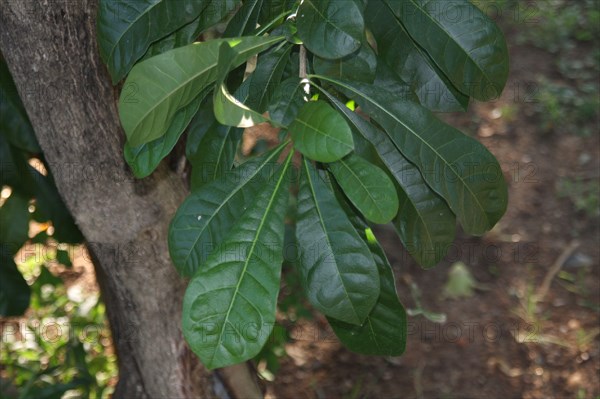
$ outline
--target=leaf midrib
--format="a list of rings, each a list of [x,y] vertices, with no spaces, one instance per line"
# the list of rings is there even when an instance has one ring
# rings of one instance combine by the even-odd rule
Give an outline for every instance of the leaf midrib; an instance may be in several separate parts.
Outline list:
[[[340,159],[340,163],[346,168],[359,183],[360,185],[364,190],[367,194],[368,197],[379,212],[379,213],[381,217],[385,214],[384,213],[380,207],[379,208],[378,203],[371,195],[371,193],[369,189],[364,185],[362,180],[356,175],[351,167],[342,159]]]
[[[328,230],[325,225],[322,214],[317,197],[313,184],[310,172],[308,168],[306,158],[304,161],[304,167],[311,192],[312,197],[314,200],[316,210],[319,218],[319,223],[324,231],[326,240],[329,248],[331,248],[335,261],[335,266],[346,297],[351,306],[350,306],[355,315],[357,320],[360,322],[360,318],[357,313],[353,303],[349,296],[344,279],[342,278],[342,274],[338,266],[338,262],[335,255],[337,255],[333,251],[333,247],[327,233]]]
[[[210,223],[217,213],[219,213],[224,206],[228,203],[231,198],[235,195],[244,187],[263,169],[264,165],[270,161],[274,157],[278,155],[282,146],[279,146],[269,157],[265,159],[265,162],[261,163],[256,169],[243,184],[241,184],[234,189],[230,193],[208,218],[206,223],[197,236],[186,257],[183,263],[186,266],[193,251],[203,233],[208,227]]]
[[[249,264],[260,235],[264,226],[266,220],[269,214],[272,210],[273,203],[279,192],[281,184],[284,179],[294,151],[291,150],[281,172],[281,175],[278,180],[273,192],[265,209],[259,225],[255,233],[250,249],[247,253],[243,268],[237,283],[228,309],[225,315],[218,338],[217,343],[214,348],[209,364],[212,364],[218,348],[221,344],[222,339],[226,324],[228,323],[232,325],[229,321],[229,316],[238,295],[243,295],[239,290],[241,283],[245,276],[247,268]],[[262,319],[262,314],[258,312],[261,317]]]
[[[409,39],[409,44],[413,49],[422,59],[424,64],[433,72],[434,76],[437,76],[443,85],[447,88],[449,92],[459,105],[462,105],[459,98],[455,94],[452,89],[453,87],[456,92],[463,95],[467,95],[454,86],[453,82],[435,61],[427,51],[419,45],[404,25],[402,21],[396,16],[387,2],[382,3],[388,8],[390,13],[394,20]],[[393,65],[392,67],[386,58],[382,61],[393,70]],[[443,80],[444,78],[448,81],[447,82]],[[429,82],[423,82],[426,84]]]
[[[351,148],[352,150],[352,147],[345,142],[339,139],[334,136],[329,134],[325,131],[319,129],[315,126],[307,123],[300,119],[296,119],[295,122],[299,123],[313,130],[323,136],[337,142],[337,143],[342,145],[347,148]]]

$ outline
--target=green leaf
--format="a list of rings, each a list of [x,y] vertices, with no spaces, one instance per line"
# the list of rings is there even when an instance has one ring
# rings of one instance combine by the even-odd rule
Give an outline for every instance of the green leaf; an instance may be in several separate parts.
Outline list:
[[[375,261],[379,275],[380,283],[380,294],[376,303],[364,322],[359,326],[345,323],[329,317],[328,320],[335,334],[348,349],[357,353],[368,355],[399,356],[404,352],[406,346],[407,332],[407,319],[405,311],[397,296],[393,272],[383,250],[370,229],[365,224],[362,229],[358,229],[360,236],[368,245]]]
[[[218,67],[220,71],[217,80],[217,88],[214,93],[213,98],[213,106],[216,119],[222,124],[229,126],[233,126],[247,128],[262,123],[271,121],[266,117],[259,112],[245,105],[241,98],[237,98],[230,94],[226,86],[225,81],[227,75],[226,71],[230,70],[233,62],[237,56],[236,51],[230,47],[227,43],[223,43],[220,48],[219,53]],[[246,88],[244,99],[254,94],[250,81]]]
[[[5,253],[4,249],[0,247],[0,317],[17,316],[22,315],[29,306],[30,298],[30,289],[25,280],[17,268],[12,257]]]
[[[374,81],[376,75],[377,63],[377,59],[375,53],[366,40],[365,38],[359,50],[342,58],[331,60],[317,56],[314,57],[313,66],[316,74],[329,76],[335,78],[352,80],[370,83]]]
[[[398,197],[393,183],[384,171],[355,154],[351,154],[346,157],[334,163],[328,164],[328,167],[347,196],[360,212],[369,220],[375,223],[385,224],[391,221],[398,212]]]
[[[445,4],[423,0],[384,0],[393,12],[399,18],[413,40],[424,49],[455,86],[464,93],[482,101],[499,98],[507,81],[509,70],[509,59],[507,45],[503,34],[496,24],[485,15],[478,7],[467,0],[460,0]]]
[[[384,63],[380,62],[377,66],[377,75],[373,85],[381,87],[395,96],[420,104],[420,100],[413,89],[401,79]]]
[[[166,0],[100,0],[97,21],[97,35],[100,54],[108,69],[114,83],[116,83],[126,75],[137,60],[145,54],[151,43],[168,35],[194,20],[207,5],[206,1],[184,0],[175,2]]]
[[[473,296],[477,283],[467,266],[462,262],[456,262],[451,267],[448,273],[448,280],[444,287],[444,297],[454,299]]]
[[[200,32],[202,32],[222,21],[235,9],[240,2],[240,0],[203,0],[208,3],[204,11],[200,15],[200,25],[201,27]]]
[[[196,40],[199,36],[201,27],[200,26],[200,16],[186,25],[183,26],[171,34],[151,44],[147,51],[141,60],[144,60],[176,48],[188,45]]]
[[[192,191],[222,176],[233,167],[237,149],[243,133],[243,129],[220,124],[216,119],[213,112],[212,98],[211,98],[195,117],[188,130],[188,140],[186,148],[187,157],[192,166],[191,181],[191,187]]]
[[[283,126],[289,126],[297,116],[300,109],[305,103],[304,97],[305,95],[299,77],[292,77],[283,81],[275,90],[271,103],[268,108],[270,118]]]
[[[210,369],[226,366],[247,360],[259,353],[268,338],[275,323],[276,304],[279,291],[283,253],[284,219],[287,207],[289,178],[288,172],[293,152],[290,153],[285,162],[245,212],[223,244],[211,255],[194,276],[185,294],[183,309],[183,333],[191,348],[200,358],[203,364]]]
[[[234,127],[222,125],[216,121],[210,128],[202,143],[202,147],[195,157],[189,161],[192,165],[191,182],[191,189],[195,190],[208,183],[217,179],[231,169],[234,162],[237,149],[243,133],[242,129]]]
[[[238,146],[243,134],[243,129],[220,124],[214,117],[212,98],[207,104],[197,115],[194,119],[188,133],[188,144],[186,148],[187,157],[192,165],[191,183],[192,191],[203,185],[224,175],[233,166]],[[234,95],[241,100],[245,100],[248,94],[248,88],[250,80],[246,79],[240,86]]]
[[[273,173],[273,166],[285,146],[282,145],[260,157],[249,160],[232,171],[228,172],[216,180],[204,185],[189,195],[179,208],[170,225],[168,241],[171,258],[178,272],[184,276],[192,276],[214,248],[218,246],[228,234],[234,224],[254,200],[256,195]]]
[[[405,247],[420,265],[424,267],[430,267],[439,263],[444,256],[454,240],[456,228],[456,219],[446,202],[427,185],[418,168],[406,159],[388,136],[357,114],[351,111],[347,107],[326,91],[323,91],[361,135],[371,143],[378,153],[381,160],[394,178],[400,188],[399,195],[399,211],[394,224]]]
[[[299,36],[308,50],[322,58],[331,59],[341,58],[354,52],[360,48],[364,35],[364,21],[361,8],[354,0],[343,1],[335,0],[303,0],[297,12],[296,21]]]
[[[230,94],[225,85],[221,84],[215,91],[214,101],[214,112],[217,119],[220,123],[225,125],[245,128],[254,126],[261,123],[272,121],[258,112],[251,109],[245,105],[240,101]]]
[[[365,20],[377,42],[377,48],[380,60],[390,68],[399,80],[409,83],[419,98],[421,104],[433,111],[445,112],[466,110],[469,102],[469,97],[461,92],[453,85],[427,53],[412,40],[402,24],[382,0],[370,0],[365,13]]]
[[[306,156],[311,159],[321,162],[333,162],[340,159],[352,151],[354,147],[351,130],[343,117],[324,101],[306,102],[301,109],[297,117],[290,125],[289,128],[295,147]]]
[[[500,166],[494,156],[480,143],[434,117],[427,109],[411,102],[396,98],[384,89],[367,84],[343,82],[320,76],[313,76],[319,79],[327,80],[355,94],[362,108],[382,126],[397,149],[412,163],[417,166],[428,185],[444,198],[468,234],[480,235],[492,228],[505,212],[507,204],[507,189]]]
[[[313,306],[326,315],[348,323],[359,325],[363,322],[373,307],[379,295],[379,279],[373,258],[367,246],[361,239],[327,186],[306,158],[303,159],[298,198],[298,214],[296,237],[299,247],[300,259],[298,265],[299,271],[308,299]]]
[[[155,42],[150,47],[142,59],[146,59],[173,49],[187,45],[193,42],[198,38],[200,34],[220,21],[227,16],[230,11],[234,9],[238,1],[236,0],[226,0],[212,1],[208,0],[200,15],[196,19],[167,36]],[[241,36],[244,34],[241,33],[233,36]],[[231,37],[229,36],[223,35],[223,37]]]
[[[276,19],[283,21],[285,17],[283,14],[287,12],[292,12],[296,8],[295,4],[298,0],[264,0],[264,4],[261,10],[259,21],[260,26],[264,26]]]
[[[13,254],[28,240],[29,224],[30,215],[28,210],[29,204],[29,198],[21,194],[17,191],[13,191],[10,196],[0,208],[0,244],[8,245],[12,249],[14,249]]]
[[[203,43],[196,43],[169,51],[139,63],[133,68],[126,81],[119,102],[119,115],[130,145],[138,146],[163,136],[171,125],[176,113],[187,105],[206,89],[210,89],[217,78],[219,72],[217,67],[219,48],[226,40],[219,39]],[[249,57],[284,39],[280,37],[245,37],[230,40],[239,56],[232,62],[233,67],[240,65]]]
[[[256,28],[261,11],[263,7],[264,0],[246,0],[229,22],[223,34],[223,37],[237,37],[247,35],[254,31]]]
[[[41,151],[34,132],[11,75],[3,58],[0,55],[0,135],[2,135],[13,145],[19,149],[33,153],[40,153]]]
[[[275,89],[279,85],[285,67],[289,61],[292,45],[285,45],[281,47],[276,47],[259,55],[256,68],[252,74],[248,79],[250,80],[248,98],[245,105],[263,114],[267,109]]]
[[[150,142],[137,147],[133,147],[127,142],[124,147],[124,155],[125,159],[131,168],[134,174],[138,178],[143,178],[151,174],[156,168],[162,159],[169,154],[176,144],[184,131],[198,110],[201,102],[206,95],[204,92],[189,104],[177,112],[171,125],[164,136]]]

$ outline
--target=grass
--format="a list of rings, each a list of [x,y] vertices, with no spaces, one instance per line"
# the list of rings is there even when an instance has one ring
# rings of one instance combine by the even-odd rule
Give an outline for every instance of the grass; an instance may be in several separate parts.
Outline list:
[[[110,346],[110,331],[105,320],[105,309],[96,292],[86,292],[66,289],[63,280],[50,271],[60,268],[57,262],[57,254],[68,264],[63,254],[54,248],[39,244],[26,252],[31,255],[18,264],[19,269],[25,277],[31,289],[31,303],[25,317],[5,319],[2,325],[2,343],[0,351],[0,375],[4,384],[2,397],[23,399],[66,398],[108,398],[112,392],[117,374],[116,357]]]

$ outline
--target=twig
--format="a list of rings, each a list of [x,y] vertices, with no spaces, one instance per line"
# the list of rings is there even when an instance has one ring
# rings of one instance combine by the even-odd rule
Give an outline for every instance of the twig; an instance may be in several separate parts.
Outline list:
[[[310,82],[307,78],[307,56],[306,49],[304,45],[300,45],[299,60],[299,76],[301,80],[305,94],[304,100],[309,101],[311,96],[310,95]]]
[[[580,244],[580,242],[576,240],[572,240],[568,245],[561,254],[556,260],[545,276],[543,281],[536,293],[535,298],[536,302],[542,302],[547,294],[549,290],[552,281],[558,272],[559,272],[566,261]]]
[[[299,58],[299,75],[300,79],[306,79],[307,75],[307,56],[306,49],[304,45],[300,45]]]

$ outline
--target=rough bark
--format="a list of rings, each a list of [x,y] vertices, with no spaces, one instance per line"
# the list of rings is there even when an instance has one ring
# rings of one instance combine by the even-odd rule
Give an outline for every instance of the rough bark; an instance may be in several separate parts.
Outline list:
[[[116,95],[104,66],[98,56],[95,33],[96,0],[0,0],[0,47],[13,76],[61,195],[85,237],[93,257],[119,360],[120,377],[115,398],[193,398],[213,396],[210,388],[209,375],[186,345],[181,332],[181,301],[185,283],[171,266],[166,245],[167,225],[186,192],[183,182],[163,164],[150,178],[135,181],[122,158],[123,138],[116,109]]]

